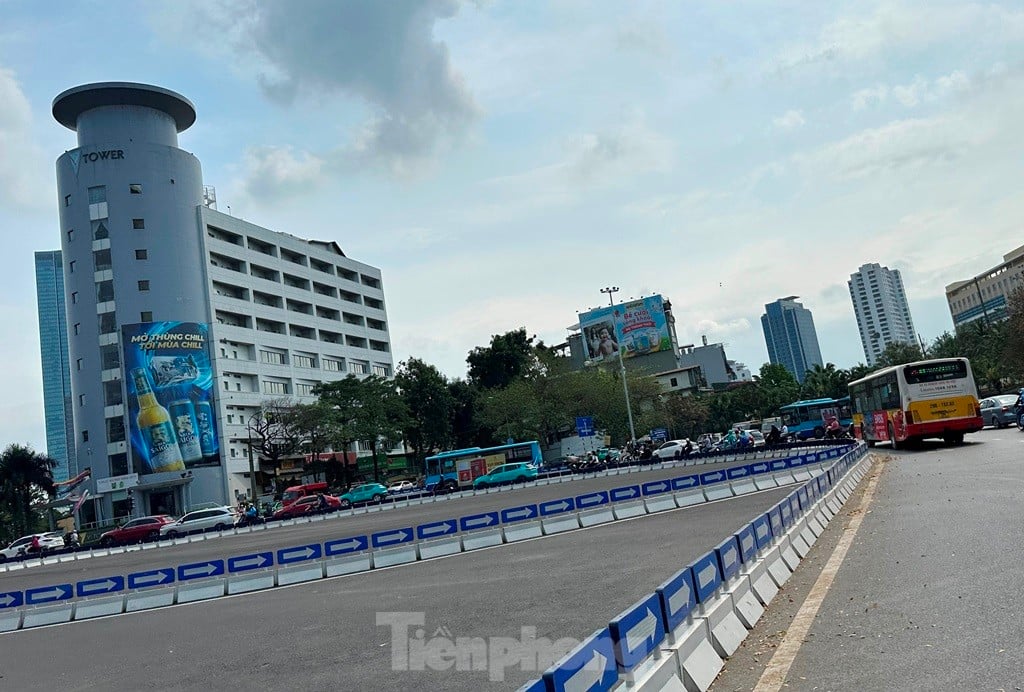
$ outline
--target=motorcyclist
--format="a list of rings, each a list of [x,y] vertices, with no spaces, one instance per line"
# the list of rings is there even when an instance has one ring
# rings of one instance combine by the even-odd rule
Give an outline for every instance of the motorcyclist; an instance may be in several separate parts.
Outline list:
[[[836,416],[831,416],[828,421],[826,431],[826,438],[831,439],[837,439],[843,436],[843,429]]]
[[[782,434],[778,427],[773,424],[767,436],[765,441],[767,445],[774,445],[779,444],[782,440]]]

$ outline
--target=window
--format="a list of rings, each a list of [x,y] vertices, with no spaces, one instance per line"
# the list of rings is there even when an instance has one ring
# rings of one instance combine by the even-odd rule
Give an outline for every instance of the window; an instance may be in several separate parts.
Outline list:
[[[148,259],[148,251],[145,249],[135,249],[135,256],[137,260],[144,260]]]
[[[69,194],[64,196],[64,201],[65,207],[69,207],[71,203],[72,196]]]
[[[79,335],[80,331],[81,324],[79,323],[75,323],[73,327],[73,331],[74,335]]]
[[[71,300],[72,304],[77,304],[78,300],[78,293],[76,292],[72,292],[71,295]]]
[[[261,360],[263,363],[284,365],[285,361],[284,354],[276,352],[261,350],[260,353]]]
[[[375,364],[373,367],[373,374],[379,377],[388,377],[389,373],[389,368],[384,365],[379,365]]]
[[[339,372],[343,372],[345,368],[344,367],[344,362],[338,360],[327,358],[323,358],[323,369],[328,371]]]
[[[295,367],[310,368],[315,368],[315,358],[307,355],[293,355],[292,361]]]
[[[97,295],[97,302],[105,302],[114,300],[114,292],[112,280],[107,280],[96,283]]]
[[[101,222],[99,222],[95,229],[94,236],[94,240],[100,240],[109,238],[109,232],[106,226]]]
[[[140,218],[132,218],[132,225],[134,230],[141,230],[145,229],[145,223],[144,219]]]
[[[129,186],[130,194],[136,195],[137,194],[142,194],[142,184],[130,184]]]
[[[113,311],[99,314],[97,320],[98,318],[99,334],[106,334],[115,333],[117,329],[116,315]]]
[[[105,419],[106,426],[107,440],[108,443],[125,441],[125,429],[123,417],[118,416]]]
[[[115,406],[123,403],[121,385],[120,379],[119,380],[107,381],[103,383],[104,393],[104,406]]]
[[[670,386],[673,387],[677,387],[678,383],[677,378],[674,377],[670,379]]]
[[[286,382],[270,381],[263,381],[263,392],[266,394],[288,394],[288,385]]]
[[[90,204],[102,203],[107,201],[106,197],[105,186],[96,186],[88,188],[88,195]]]
[[[141,322],[147,323],[153,321],[153,315],[152,311],[142,311],[140,314]]]
[[[109,456],[109,459],[111,471],[111,475],[117,476],[126,474],[129,472],[128,467],[127,453],[120,453]]]
[[[362,362],[355,361],[350,364],[350,371],[357,374],[367,374],[369,370],[368,365]]]
[[[101,346],[100,351],[101,369],[106,370],[114,369],[120,367],[120,362],[119,349],[117,343]]]
[[[112,265],[111,254],[109,249],[93,251],[94,265],[94,270],[99,271],[112,270]]]
[[[85,405],[85,396],[84,394],[80,394],[78,398],[79,405],[80,407]]]
[[[313,389],[315,385],[306,383],[295,383],[295,391],[296,395],[301,396],[313,396]]]
[[[82,436],[82,441],[84,442],[88,442],[89,440],[89,434],[88,430],[83,430],[81,434]],[[80,395],[80,399],[84,397],[84,395]]]
[[[150,284],[149,280],[138,280],[138,290],[141,292],[145,292],[150,290]]]
[[[74,273],[75,271],[76,266],[77,262],[75,260],[71,260],[69,264],[69,273]]]
[[[74,230],[72,229],[66,232],[68,242],[72,242],[74,234]]]

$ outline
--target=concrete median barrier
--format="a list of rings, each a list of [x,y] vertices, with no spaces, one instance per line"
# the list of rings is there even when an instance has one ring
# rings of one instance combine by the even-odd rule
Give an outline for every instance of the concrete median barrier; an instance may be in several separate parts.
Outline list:
[[[231,595],[272,588],[276,585],[276,577],[275,572],[272,568],[257,572],[248,572],[232,575],[228,578],[227,589],[227,593]]]
[[[535,520],[506,525],[504,531],[505,542],[511,543],[518,541],[540,537],[544,534],[541,521]]]
[[[421,559],[430,559],[455,554],[462,552],[462,538],[459,536],[450,536],[436,539],[419,541],[419,554]]]
[[[464,534],[462,538],[463,549],[467,551],[496,546],[501,545],[504,541],[501,527],[493,529],[483,529]]]
[[[125,596],[121,594],[107,596],[102,596],[84,599],[75,602],[74,607],[73,619],[77,621],[98,617],[102,617],[120,614],[125,610]]]
[[[141,591],[129,592],[126,597],[125,606],[125,612],[134,612],[173,605],[175,600],[176,592],[175,586],[148,589]]]

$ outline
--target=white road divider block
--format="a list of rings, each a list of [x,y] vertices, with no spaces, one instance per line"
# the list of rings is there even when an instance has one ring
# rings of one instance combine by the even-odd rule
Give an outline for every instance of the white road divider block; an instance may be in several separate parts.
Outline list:
[[[737,496],[758,491],[754,478],[747,478],[739,481],[733,481],[731,484],[733,494]]]
[[[809,547],[814,545],[817,539],[817,535],[812,529],[810,525],[814,518],[809,518],[804,521],[800,529],[800,536]]]
[[[724,666],[724,662],[711,643],[707,620],[702,617],[692,623],[674,640],[678,643],[672,645],[669,650],[674,653],[681,671],[684,684],[687,690],[699,690],[703,692],[709,688]]]
[[[276,584],[280,586],[316,580],[323,577],[323,563],[318,560],[313,560],[308,562],[304,562],[293,565],[277,567],[277,575]]]
[[[5,632],[18,630],[21,626],[22,616],[22,611],[18,609],[13,609],[15,610],[0,612],[0,632]]]
[[[409,543],[391,548],[380,549],[373,551],[372,556],[373,564],[375,568],[387,567],[414,562],[418,559],[417,546],[413,543]]]
[[[225,596],[227,581],[224,577],[219,578],[182,582],[178,584],[176,603],[187,603]]]
[[[615,517],[611,508],[606,506],[601,508],[580,512],[578,513],[580,526],[587,527],[614,521]]]
[[[326,577],[332,577],[372,570],[372,559],[369,552],[364,552],[355,554],[341,556],[334,558],[326,558],[324,561],[324,571]]]
[[[632,682],[626,682],[626,688],[638,692],[686,692],[686,688],[681,679],[681,673],[676,656],[666,655],[654,660],[650,659],[634,671]]]
[[[107,596],[100,596],[76,601],[74,605],[73,619],[77,621],[87,619],[120,614],[124,612],[126,597],[122,594]]]
[[[126,597],[125,612],[132,612],[173,605],[176,594],[176,586],[148,589],[141,591],[129,592]]]
[[[540,521],[527,521],[504,526],[504,532],[505,542],[509,543],[543,536],[543,532]]]
[[[793,573],[799,565],[801,559],[793,546],[791,534],[787,534],[783,539],[780,545],[781,554],[783,559],[789,568]]]
[[[782,556],[782,550],[781,546],[777,546],[769,551],[765,558],[768,572],[777,587],[781,588],[793,573]]]
[[[670,493],[663,493],[665,494],[651,496],[645,499],[647,513],[653,513],[677,508],[674,496]]]
[[[503,543],[503,535],[501,527],[492,529],[484,529],[464,534],[462,538],[463,549],[467,551],[488,547],[492,547]]]
[[[728,592],[732,598],[734,612],[746,629],[752,629],[764,613],[764,608],[752,590],[751,583],[747,576],[741,576]]]
[[[702,490],[698,488],[680,492],[675,494],[675,500],[678,507],[681,508],[704,503],[706,499]]]
[[[248,572],[232,575],[228,578],[227,589],[227,594],[232,595],[266,589],[274,587],[276,582],[274,569],[269,569],[258,572]]]
[[[31,608],[24,611],[22,625],[22,629],[26,629],[36,627],[69,622],[72,620],[73,602],[64,602],[66,603]]]
[[[462,541],[460,536],[453,536],[429,540],[419,542],[419,551],[420,559],[428,559],[455,554],[462,552]]]
[[[578,516],[573,513],[567,513],[547,517],[542,520],[542,528],[545,535],[550,535],[567,531],[579,529],[581,525]]]
[[[646,515],[646,507],[643,501],[639,501],[623,502],[617,502],[612,505],[612,509],[615,519],[622,519]]]
[[[701,606],[702,614],[707,620],[709,629],[711,633],[711,642],[719,656],[724,659],[732,655],[739,647],[748,632],[736,614],[733,608],[733,601],[727,594],[723,594],[710,604]]]
[[[733,490],[729,484],[724,482],[713,485],[706,486],[702,489],[708,502],[733,497]]]
[[[766,606],[772,601],[777,594],[779,589],[769,574],[765,559],[760,559],[745,573],[751,585],[751,590],[761,603]]]

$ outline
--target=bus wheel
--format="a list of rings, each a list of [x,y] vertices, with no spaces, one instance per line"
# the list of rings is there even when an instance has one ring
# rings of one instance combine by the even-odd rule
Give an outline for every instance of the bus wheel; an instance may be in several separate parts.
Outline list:
[[[964,433],[950,433],[943,437],[944,442],[951,445],[961,445],[964,441]]]
[[[900,449],[902,445],[897,440],[893,426],[890,424],[888,427],[889,435],[892,449],[896,450]]]

